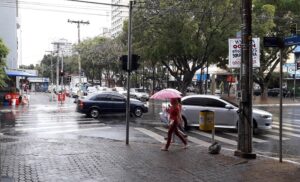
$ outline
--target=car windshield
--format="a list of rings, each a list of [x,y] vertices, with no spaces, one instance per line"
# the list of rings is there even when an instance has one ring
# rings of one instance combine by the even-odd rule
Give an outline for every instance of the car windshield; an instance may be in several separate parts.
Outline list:
[[[223,100],[231,104],[236,107],[239,107],[237,103],[233,101],[228,99],[229,98],[220,98]]]

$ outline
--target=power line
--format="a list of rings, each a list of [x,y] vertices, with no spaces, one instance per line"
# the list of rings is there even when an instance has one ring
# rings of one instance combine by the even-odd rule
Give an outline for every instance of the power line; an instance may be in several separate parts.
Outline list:
[[[19,1],[18,0],[19,4],[26,5],[40,6],[44,6],[49,7],[49,6],[61,8],[72,8],[81,9],[98,10],[105,10],[110,11],[110,9],[104,8],[105,9],[95,6],[80,6],[80,7],[72,5],[64,4],[47,3],[33,2]],[[8,4],[15,5],[15,2],[2,2],[4,1],[0,2],[0,3],[4,4]]]
[[[40,9],[36,8],[24,7],[19,7],[19,9],[26,9],[40,11],[47,11],[51,12],[64,13],[79,14],[95,15],[96,16],[110,16],[106,14],[107,15],[95,13],[90,13],[75,11],[62,10],[54,9]],[[10,5],[0,5],[0,7],[12,8],[16,8],[16,6]],[[128,17],[126,16],[117,16],[120,17]]]
[[[104,5],[109,6],[124,7],[128,7],[129,9],[129,5],[115,4],[105,3],[95,2],[89,1],[75,0],[66,0],[69,1],[83,3],[93,4]]]

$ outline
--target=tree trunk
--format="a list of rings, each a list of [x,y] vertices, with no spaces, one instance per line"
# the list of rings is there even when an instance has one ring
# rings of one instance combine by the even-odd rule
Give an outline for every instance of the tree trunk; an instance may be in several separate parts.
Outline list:
[[[194,71],[185,71],[184,74],[183,80],[180,88],[181,88],[180,92],[181,91],[183,95],[186,95],[186,91],[188,86],[191,84],[193,77],[195,73]],[[176,80],[180,83],[182,81],[180,80]]]
[[[267,89],[265,88],[269,88],[264,84],[262,84],[260,85],[261,93],[261,99],[266,99],[268,95],[267,94]]]

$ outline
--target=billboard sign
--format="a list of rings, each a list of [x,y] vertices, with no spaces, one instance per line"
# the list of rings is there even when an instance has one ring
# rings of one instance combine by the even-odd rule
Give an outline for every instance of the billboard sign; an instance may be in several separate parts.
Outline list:
[[[241,42],[242,42],[240,38],[232,38],[234,39],[229,39],[229,59],[229,63],[228,67],[231,68],[240,68],[241,60],[241,51],[242,51],[241,47]],[[254,69],[256,66],[256,68],[260,67],[260,39],[258,38],[253,38],[252,41],[252,51],[253,65]]]

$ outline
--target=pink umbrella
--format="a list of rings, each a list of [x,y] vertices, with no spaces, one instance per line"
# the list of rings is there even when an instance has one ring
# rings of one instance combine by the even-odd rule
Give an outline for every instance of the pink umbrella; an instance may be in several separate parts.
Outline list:
[[[152,95],[150,98],[151,99],[164,100],[174,98],[181,98],[181,95],[171,90],[169,90],[163,89],[165,90],[160,90],[160,91]]]
[[[172,91],[180,95],[181,95],[183,94],[179,91],[175,89],[171,88],[167,88],[162,90],[165,90]]]

